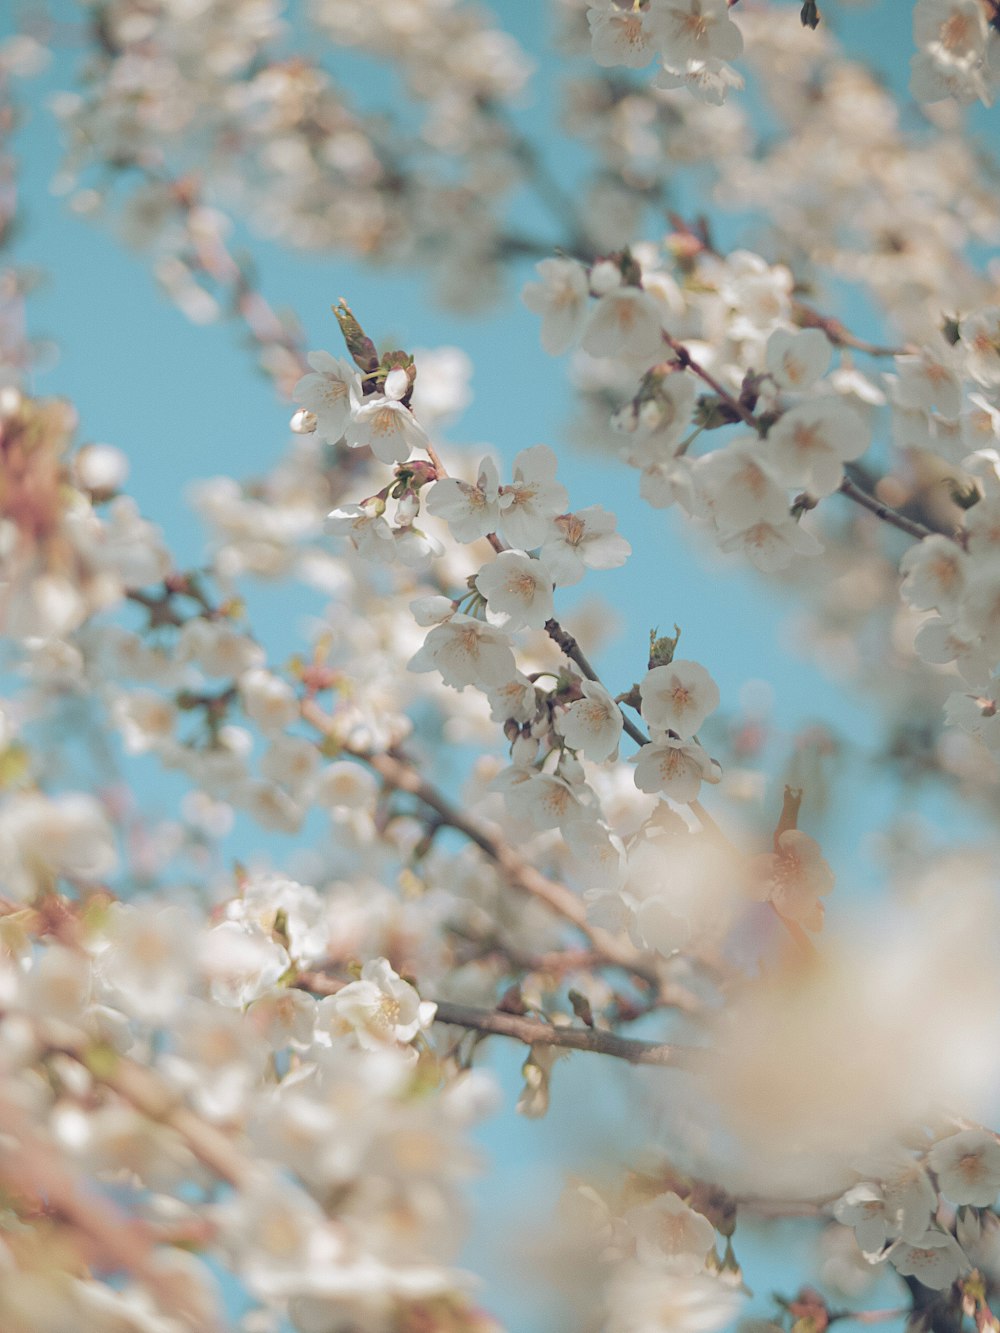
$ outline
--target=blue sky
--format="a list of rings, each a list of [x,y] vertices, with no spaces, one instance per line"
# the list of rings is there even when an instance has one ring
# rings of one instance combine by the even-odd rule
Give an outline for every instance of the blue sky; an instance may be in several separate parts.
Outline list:
[[[563,439],[570,405],[560,368],[539,349],[537,320],[516,299],[530,264],[513,274],[503,306],[485,319],[470,320],[435,309],[419,276],[372,272],[340,256],[302,257],[254,243],[262,289],[274,305],[292,307],[307,331],[309,345],[341,353],[330,304],[345,295],[376,341],[393,339],[401,346],[455,344],[474,360],[474,402],[450,435],[456,442],[487,443],[508,461],[520,448],[544,441],[560,449],[573,509],[599,502],[614,510],[635,554],[625,569],[596,576],[586,585],[613,602],[624,630],[597,662],[613,689],[626,688],[644,669],[648,629],[677,622],[683,629],[683,654],[705,664],[719,684],[724,706],[732,708],[749,682],[767,681],[787,732],[821,721],[848,740],[854,757],[837,797],[835,834],[826,850],[844,884],[871,886],[879,877],[870,839],[902,799],[898,790],[873,776],[865,759],[875,743],[866,702],[845,691],[790,645],[787,629],[790,602],[781,592],[731,565],[707,567],[688,543],[679,517],[651,510],[638,499],[638,474],[573,452]],[[65,395],[78,405],[81,440],[104,440],[126,449],[132,461],[130,488],[146,514],[162,526],[181,560],[198,561],[204,540],[183,499],[191,480],[221,472],[242,478],[266,470],[285,448],[289,408],[276,400],[232,325],[193,326],[158,294],[144,259],[122,249],[108,231],[74,216],[47,189],[60,159],[55,124],[44,103],[51,92],[68,85],[77,56],[63,51],[45,75],[24,90],[30,114],[17,140],[26,217],[16,259],[43,269],[48,278],[31,302],[31,332],[55,340],[59,358],[35,379],[39,393]],[[557,1326],[512,1288],[517,1265],[494,1240],[505,1217],[534,1219],[567,1168],[557,1145],[615,1143],[622,1153],[637,1136],[632,1097],[621,1090],[649,1075],[617,1070],[612,1078],[595,1057],[579,1056],[556,1072],[554,1113],[541,1123],[520,1120],[511,1113],[522,1051],[494,1055],[506,1089],[506,1112],[481,1135],[494,1166],[475,1194],[480,1210],[469,1261],[493,1275],[483,1301],[523,1333],[548,1333]],[[851,49],[872,55],[894,87],[905,87],[910,46],[910,4],[892,0],[866,8],[842,8],[833,0],[824,9]],[[493,9],[536,58],[540,67],[518,118],[529,131],[552,116],[554,81],[535,2],[507,0]],[[257,628],[279,659],[303,643],[302,631],[266,598]],[[334,65],[347,79],[360,70],[368,100],[385,84],[368,64],[340,55]],[[549,148],[549,161],[572,189],[574,155]],[[924,811],[940,817],[942,807],[922,796]],[[760,1288],[778,1285],[781,1275],[772,1272]]]

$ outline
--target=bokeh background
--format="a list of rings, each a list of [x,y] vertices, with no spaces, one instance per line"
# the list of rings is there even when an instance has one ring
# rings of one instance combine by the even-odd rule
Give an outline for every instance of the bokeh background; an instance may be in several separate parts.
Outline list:
[[[567,374],[540,350],[537,319],[518,300],[531,262],[512,267],[500,306],[470,318],[440,310],[420,272],[374,271],[342,256],[301,256],[242,232],[234,240],[253,251],[263,295],[276,307],[293,309],[312,347],[341,352],[331,304],[344,295],[377,341],[405,347],[460,346],[473,362],[472,403],[448,435],[477,457],[488,448],[508,461],[523,447],[545,441],[557,449],[574,509],[598,502],[614,510],[635,554],[623,569],[589,576],[585,588],[612,603],[618,625],[594,656],[604,679],[619,691],[643,673],[650,627],[682,626],[682,653],[705,664],[719,684],[725,713],[755,713],[774,731],[771,800],[778,809],[784,765],[812,736],[826,803],[807,800],[807,827],[820,838],[839,880],[828,910],[833,921],[853,896],[879,891],[883,830],[918,819],[944,841],[959,839],[968,828],[965,814],[938,791],[900,787],[884,764],[869,702],[839,681],[797,626],[796,594],[697,549],[678,514],[651,510],[638,497],[638,473],[574,448],[571,437],[572,395]],[[132,465],[128,487],[146,515],[164,529],[179,561],[196,564],[204,554],[204,537],[184,497],[192,481],[221,473],[245,479],[272,466],[287,442],[289,410],[259,371],[239,329],[223,321],[195,327],[158,292],[145,257],[128,251],[100,221],[79,216],[50,190],[62,155],[50,98],[73,84],[81,54],[68,39],[42,74],[22,86],[24,120],[15,140],[23,207],[14,260],[38,268],[42,279],[30,302],[30,332],[52,342],[31,388],[71,399],[79,411],[81,440],[107,441],[127,451]],[[472,1193],[473,1216],[464,1261],[484,1278],[483,1304],[519,1333],[547,1333],[564,1327],[557,1305],[548,1305],[532,1268],[546,1264],[541,1240],[554,1229],[552,1202],[573,1173],[586,1174],[596,1160],[624,1163],[663,1118],[664,1080],[684,1076],[608,1067],[597,1057],[577,1054],[555,1072],[553,1107],[544,1121],[524,1121],[513,1114],[522,1052],[493,1042],[489,1057],[503,1087],[504,1109],[479,1132],[485,1173]],[[580,160],[560,141],[555,114],[562,67],[551,52],[548,10],[529,0],[504,0],[492,10],[537,62],[516,116],[566,190],[573,191]],[[822,15],[851,53],[872,63],[906,103],[912,5],[899,0],[860,6],[829,0]],[[276,661],[285,659],[304,643],[303,622],[322,608],[320,594],[269,596],[254,595],[255,625]],[[796,1274],[794,1228],[771,1229],[764,1246],[739,1247],[759,1304]],[[362,105],[400,107],[399,92],[383,69],[354,52],[330,52],[322,57]],[[254,847],[238,849],[241,860],[263,857],[287,869],[296,856],[296,839],[256,833]],[[142,798],[168,818],[179,792],[148,764]],[[845,292],[837,313],[862,336],[880,336],[872,311]],[[0,36],[14,32],[30,6],[0,5]],[[751,220],[731,215],[718,221],[721,239],[736,243]],[[49,8],[67,34],[79,20],[77,6],[63,0]],[[553,227],[532,199],[516,205],[542,235]],[[572,609],[575,589],[560,595],[559,613]],[[647,236],[662,235],[664,223],[650,216]],[[289,8],[293,37],[299,17],[294,1]],[[679,199],[692,213],[703,201]],[[242,1299],[230,1292],[234,1317]]]

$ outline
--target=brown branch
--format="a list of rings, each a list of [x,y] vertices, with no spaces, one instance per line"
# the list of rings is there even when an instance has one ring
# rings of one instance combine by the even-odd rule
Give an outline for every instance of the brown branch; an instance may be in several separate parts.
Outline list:
[[[889,346],[875,344],[859,338],[850,332],[838,318],[822,314],[807,304],[797,300],[792,301],[792,313],[798,324],[804,328],[816,328],[823,332],[834,346],[850,348],[873,357],[893,357],[911,354],[917,350],[913,345]]]
[[[708,1049],[621,1037],[604,1029],[555,1025],[544,1020],[497,1009],[489,1009],[441,1000],[436,1002],[437,1010],[435,1021],[490,1035],[506,1036],[529,1046],[552,1046],[607,1055],[630,1063],[680,1068],[693,1072],[700,1071],[711,1056]],[[304,972],[299,975],[295,986],[315,994],[328,995],[337,993],[346,983],[320,972]]]
[[[886,505],[864,490],[849,478],[845,477],[838,488],[841,493],[883,521],[912,537],[921,540],[934,534],[932,529],[915,520],[908,518],[890,506]]]
[[[666,345],[670,347],[682,368],[689,369],[706,383],[713,391],[730,409],[739,418],[756,431],[761,434],[761,424],[750,409],[740,402],[738,398],[725,388],[720,381],[696,361],[684,345],[664,331],[661,336]]]
[[[345,751],[368,765],[389,787],[411,794],[436,813],[442,823],[460,832],[483,851],[498,867],[512,885],[549,906],[554,912],[575,926],[587,937],[604,960],[624,968],[655,988],[660,982],[652,958],[588,922],[585,904],[566,886],[543,875],[499,836],[466,814],[420,774],[412,763],[400,752],[377,753],[345,746]],[[302,717],[324,735],[331,734],[332,720],[313,700],[306,698],[301,705]]]
[[[541,1020],[497,1010],[489,1010],[442,1001],[437,1006],[436,1020],[489,1034],[508,1036],[530,1046],[553,1046],[602,1054],[637,1064],[667,1066],[699,1071],[710,1053],[699,1048],[625,1038],[606,1030],[555,1025]]]
[[[253,1165],[235,1146],[232,1135],[215,1126],[184,1105],[179,1094],[160,1079],[156,1072],[80,1034],[71,1033],[64,1024],[57,1028],[38,1022],[35,1036],[48,1052],[65,1055],[86,1068],[95,1080],[117,1094],[149,1119],[174,1130],[197,1159],[218,1178],[237,1188],[242,1187],[252,1175]]]

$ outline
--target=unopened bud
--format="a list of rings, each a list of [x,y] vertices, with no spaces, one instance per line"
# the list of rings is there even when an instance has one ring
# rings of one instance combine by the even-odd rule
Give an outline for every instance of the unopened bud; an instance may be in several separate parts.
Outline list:
[[[310,434],[315,432],[318,424],[316,415],[307,409],[301,408],[293,414],[290,423],[290,428],[293,433],[304,435]]]

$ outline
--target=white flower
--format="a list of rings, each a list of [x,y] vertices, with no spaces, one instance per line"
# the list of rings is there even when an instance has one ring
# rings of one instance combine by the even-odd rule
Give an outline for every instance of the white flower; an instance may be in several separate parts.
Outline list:
[[[591,822],[591,813],[582,803],[575,788],[562,778],[514,765],[498,774],[491,784],[492,789],[502,791],[509,809],[513,815],[535,829],[541,831],[558,827],[566,838],[570,837],[573,828],[583,822]]]
[[[470,543],[497,530],[500,524],[499,479],[496,466],[490,458],[483,458],[475,486],[455,478],[441,478],[428,489],[425,506],[429,513],[446,521],[455,540],[462,543]]]
[[[77,793],[65,793],[50,797],[38,793],[27,792],[14,795],[0,811],[0,878],[5,896],[16,901],[27,901],[39,890],[53,889],[56,877],[89,882],[101,879],[113,870],[117,861],[112,830],[103,809],[93,797]]]
[[[651,295],[634,286],[628,286],[611,291],[600,297],[588,316],[581,342],[584,351],[595,357],[654,358],[664,352],[660,307]]]
[[[959,634],[940,617],[933,616],[924,621],[914,639],[914,649],[923,662],[942,665],[953,663],[967,683],[981,688],[990,679],[991,661],[974,637],[968,638]]]
[[[242,1008],[272,987],[289,968],[290,960],[286,950],[264,931],[235,921],[226,921],[214,927],[201,937],[198,950],[201,970],[208,981],[213,1000],[219,1004]]]
[[[425,448],[427,437],[410,410],[397,400],[378,394],[363,398],[352,388],[351,399],[351,415],[344,431],[345,443],[352,448],[369,447],[377,459],[386,464],[406,461],[414,448]]]
[[[668,1192],[647,1203],[628,1209],[623,1219],[635,1238],[637,1257],[641,1263],[663,1267],[673,1273],[691,1276],[703,1270],[707,1256],[714,1248],[716,1236],[715,1229],[705,1216],[691,1208],[675,1193]]]
[[[569,500],[565,488],[555,480],[558,461],[555,452],[546,445],[538,445],[519,452],[514,459],[512,484],[500,487],[499,500],[503,532],[513,546],[526,550],[540,546],[549,533],[551,521],[566,510]]]
[[[629,1262],[617,1266],[606,1288],[608,1311],[605,1333],[713,1333],[733,1324],[744,1299],[737,1287],[723,1283],[718,1277],[699,1274],[688,1276],[671,1272],[663,1268]]]
[[[744,86],[744,78],[730,65],[724,61],[713,59],[704,61],[690,60],[674,64],[666,62],[652,83],[654,87],[670,90],[685,86],[695,97],[708,104],[719,106],[723,105],[730,89],[741,90]]]
[[[947,1288],[971,1265],[952,1235],[930,1228],[916,1244],[901,1241],[892,1247],[888,1257],[895,1268],[902,1276],[915,1276],[923,1285],[936,1290]]]
[[[686,61],[733,60],[741,54],[743,47],[742,33],[730,18],[728,0],[657,0],[651,9],[650,23],[662,48],[664,63],[675,68]]]
[[[509,681],[491,688],[487,691],[492,720],[503,723],[510,718],[521,724],[533,721],[538,710],[538,700],[535,685],[522,673],[517,671]]]
[[[365,505],[348,504],[329,512],[325,524],[326,531],[334,536],[347,536],[362,557],[376,562],[389,563],[395,559],[396,553],[393,531],[384,516],[382,502],[370,499]]]
[[[823,905],[818,901],[834,888],[834,876],[816,841],[800,830],[787,829],[779,835],[777,851],[754,857],[750,864],[751,892],[755,898],[771,901],[781,916],[797,922],[813,931],[821,930],[823,922]]]
[[[177,1011],[187,990],[194,963],[191,946],[197,930],[195,918],[182,907],[150,903],[125,904],[111,903],[100,930],[97,970],[115,1005],[142,1022],[156,1024],[168,1022]]]
[[[908,549],[900,562],[900,571],[904,575],[900,590],[901,596],[912,607],[922,610],[936,609],[948,618],[955,615],[965,590],[966,556],[957,543],[939,534],[932,534]]]
[[[570,586],[579,582],[583,577],[586,568],[607,569],[620,567],[631,553],[631,545],[616,532],[616,516],[596,504],[578,512],[558,516],[552,523],[553,532],[542,545],[541,556],[557,585]]]
[[[263,777],[286,787],[296,794],[313,775],[319,766],[319,753],[315,743],[304,737],[278,736],[271,744],[261,759],[260,772]]]
[[[649,725],[663,731],[672,730],[683,738],[693,737],[704,721],[719,705],[720,697],[718,688],[705,668],[696,662],[681,659],[649,670],[640,685],[641,709],[642,715]]]
[[[506,550],[483,567],[476,576],[476,586],[487,603],[487,616],[492,623],[502,625],[511,631],[523,628],[542,628],[553,615],[553,582],[546,565],[521,551]]]
[[[717,783],[721,778],[721,770],[698,743],[664,736],[662,740],[652,742],[641,749],[636,760],[635,784],[638,789],[649,794],[656,794],[681,802],[689,802],[697,798],[702,781]]]
[[[231,793],[232,801],[246,811],[262,828],[287,833],[299,832],[305,817],[305,809],[282,788],[275,783],[263,780],[247,780],[234,787]]]
[[[887,1211],[884,1197],[879,1186],[871,1182],[864,1182],[849,1188],[834,1206],[834,1217],[843,1224],[852,1227],[859,1247],[867,1255],[876,1255],[885,1245],[887,1238],[895,1234],[892,1218]]]
[[[586,13],[591,33],[593,59],[602,67],[626,66],[632,68],[641,68],[649,64],[655,53],[653,37],[648,21],[649,11],[621,8],[612,0],[605,0],[600,4],[591,5]]]
[[[959,324],[959,332],[962,346],[966,352],[966,367],[970,375],[984,386],[995,389],[1000,386],[1000,306],[992,306],[978,311],[962,319]]]
[[[199,617],[190,620],[183,626],[178,639],[176,654],[179,661],[194,661],[206,675],[219,677],[237,677],[252,668],[261,666],[265,659],[264,649],[248,636],[237,631],[224,623]]]
[[[995,1201],[1000,1188],[1000,1144],[995,1136],[980,1130],[964,1130],[935,1143],[928,1154],[928,1164],[937,1176],[939,1187],[949,1200],[956,1204],[990,1208]]]
[[[307,358],[315,373],[308,373],[297,382],[292,392],[293,399],[309,410],[316,417],[316,432],[330,443],[337,443],[343,436],[351,415],[351,392],[360,390],[360,377],[358,371],[345,359],[335,358],[325,351],[310,352]]]
[[[281,732],[299,716],[299,705],[292,686],[286,681],[263,668],[252,668],[240,677],[238,685],[243,707],[247,714],[265,734],[271,735]]]
[[[917,354],[898,356],[893,360],[899,375],[898,381],[893,387],[893,400],[905,407],[917,408],[929,413],[935,410],[947,418],[957,417],[961,407],[962,395],[961,380],[958,370],[958,353],[940,336],[933,342],[922,346]]]
[[[695,492],[702,506],[723,533],[741,532],[758,523],[785,524],[790,516],[787,490],[761,451],[759,441],[742,436],[734,443],[701,456],[690,465]]]
[[[826,371],[830,362],[832,349],[828,337],[820,329],[805,329],[792,332],[782,329],[775,329],[768,339],[765,362],[767,371],[771,374],[779,388],[801,392],[811,387]]]
[[[939,46],[953,57],[967,56],[983,50],[988,32],[986,15],[978,0],[917,0],[913,13],[913,33],[915,43],[921,47]]]
[[[147,689],[120,693],[113,700],[111,710],[115,722],[121,733],[126,752],[130,754],[139,754],[152,750],[172,740],[177,716],[177,710],[172,700]]]
[[[995,451],[1000,441],[1000,410],[981,394],[969,394],[970,409],[961,415],[961,423],[962,437],[967,449],[973,454],[986,450]],[[966,469],[978,476],[978,469],[965,463]]]
[[[784,483],[790,486],[801,486],[817,497],[833,494],[843,479],[843,462],[857,458],[866,451],[869,441],[869,427],[855,410],[836,398],[819,398],[790,409],[770,428],[763,451]]]
[[[410,1043],[419,1031],[427,1029],[434,1020],[436,1004],[421,1001],[414,987],[399,977],[384,957],[367,961],[362,968],[361,978],[322,1001],[319,1007],[319,1023],[330,1023],[334,1031],[353,1032],[363,1049],[377,1051],[387,1046]]]
[[[637,404],[634,400],[612,418],[612,427],[623,434],[622,452],[631,466],[641,467],[670,457],[690,424],[697,394],[697,386],[693,375],[680,371],[666,376],[657,387],[655,395]]]
[[[457,613],[431,630],[424,644],[408,663],[408,670],[415,672],[438,670],[445,683],[461,691],[467,685],[498,686],[511,679],[515,671],[515,662],[509,639],[502,629],[461,613]]]
[[[623,727],[623,719],[619,707],[604,687],[598,682],[584,679],[579,686],[583,696],[555,717],[554,727],[571,748],[583,751],[587,758],[595,762],[603,762],[616,752]]]
[[[914,1158],[909,1151],[897,1145],[892,1145],[867,1156],[857,1167],[859,1173],[878,1180],[890,1235],[917,1244],[928,1229],[931,1217],[938,1207],[938,1196],[922,1163]]]
[[[541,281],[527,284],[522,293],[522,301],[533,312],[542,316],[541,337],[542,346],[549,355],[558,356],[568,350],[576,340],[585,316],[589,292],[586,270],[575,260],[548,258],[535,265]]]
[[[1000,656],[1000,568],[992,562],[985,564],[975,562],[967,566],[967,578],[958,607],[956,626],[959,633],[971,641],[977,641],[994,663]]]
[[[329,764],[318,773],[312,785],[312,799],[321,805],[333,808],[368,810],[373,809],[377,793],[378,785],[374,775],[358,763],[345,760]]]
[[[409,389],[409,377],[406,370],[401,367],[394,367],[386,376],[383,385],[383,393],[386,398],[398,401],[405,397]]]
[[[771,572],[786,568],[797,555],[815,555],[824,549],[815,536],[789,515],[784,521],[761,520],[740,531],[720,539],[719,546],[724,551],[741,550],[761,572]]]

